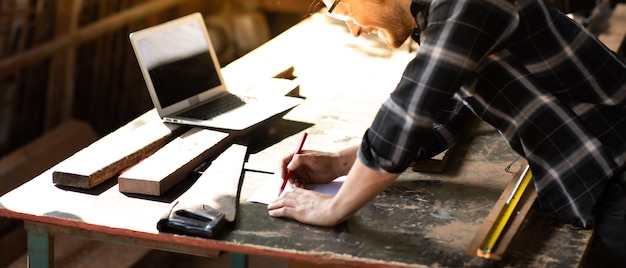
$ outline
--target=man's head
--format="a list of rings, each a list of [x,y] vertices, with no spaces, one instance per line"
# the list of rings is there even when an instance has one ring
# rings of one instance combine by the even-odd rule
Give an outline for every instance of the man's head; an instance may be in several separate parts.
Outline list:
[[[329,15],[335,18],[346,22],[352,34],[357,37],[363,34],[378,34],[379,37],[384,40],[389,47],[396,48],[400,47],[413,32],[415,25],[415,21],[410,11],[411,0],[322,0],[329,10]]]

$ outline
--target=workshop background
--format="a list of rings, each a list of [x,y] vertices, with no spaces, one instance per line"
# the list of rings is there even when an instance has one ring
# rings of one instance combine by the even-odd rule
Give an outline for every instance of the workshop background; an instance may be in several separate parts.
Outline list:
[[[71,120],[82,122],[89,130],[72,125],[60,129],[58,135],[62,136],[71,131],[76,135],[90,136],[84,140],[64,140],[58,136],[48,136],[35,145],[63,141],[62,147],[79,149],[81,142],[87,142],[110,132],[153,107],[128,38],[130,32],[154,25],[197,11],[201,12],[204,16],[222,66],[252,50],[318,10],[324,5],[318,0],[0,0],[0,196],[38,174],[36,170],[19,170],[36,166],[45,169],[69,152],[57,152],[48,158],[43,154],[38,158],[31,153],[40,151],[26,146]],[[60,240],[56,243],[65,243],[57,253],[63,267],[97,267],[96,261],[109,268],[104,259],[114,256],[118,264],[146,266],[155,265],[175,267],[174,263],[195,261],[205,265],[204,260],[138,249],[125,248],[115,245],[96,246],[95,242]],[[594,32],[600,32],[604,26],[606,15],[618,0],[548,0],[565,13],[574,13],[577,20]],[[25,239],[21,222],[0,219],[0,267],[24,267]],[[30,163],[26,168],[14,164],[25,159],[36,159],[44,164]],[[274,260],[251,260],[277,264]],[[21,152],[24,148],[31,151],[30,156]],[[7,176],[20,173],[21,178]],[[228,260],[219,260],[223,265]]]

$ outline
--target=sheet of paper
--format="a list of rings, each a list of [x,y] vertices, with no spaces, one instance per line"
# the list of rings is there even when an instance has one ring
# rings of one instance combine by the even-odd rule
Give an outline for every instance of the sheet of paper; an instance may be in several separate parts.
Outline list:
[[[280,187],[283,181],[282,178],[275,177],[271,179],[263,185],[254,193],[247,199],[248,202],[257,203],[268,204],[273,201],[278,197]],[[327,184],[311,184],[304,187],[306,189],[312,190],[317,192],[334,196],[338,191],[345,179],[345,176],[342,176]],[[284,191],[290,191],[294,188],[288,183],[286,186]]]

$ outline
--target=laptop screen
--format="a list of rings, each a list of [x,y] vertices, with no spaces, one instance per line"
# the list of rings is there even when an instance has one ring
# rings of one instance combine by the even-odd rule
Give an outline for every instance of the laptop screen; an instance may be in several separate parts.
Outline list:
[[[156,94],[161,107],[166,107],[197,95],[209,89],[221,86],[221,81],[210,50],[204,35],[203,28],[200,21],[193,21],[187,24],[148,36],[137,41],[137,51],[140,55],[147,69]]]

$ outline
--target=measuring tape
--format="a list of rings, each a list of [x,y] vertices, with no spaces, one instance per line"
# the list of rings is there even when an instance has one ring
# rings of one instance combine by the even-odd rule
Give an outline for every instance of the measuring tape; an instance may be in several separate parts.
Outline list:
[[[490,258],[495,246],[502,234],[515,210],[516,207],[523,195],[532,178],[532,174],[529,165],[527,165],[521,174],[521,175],[507,200],[491,228],[477,250],[477,256],[485,258]]]

